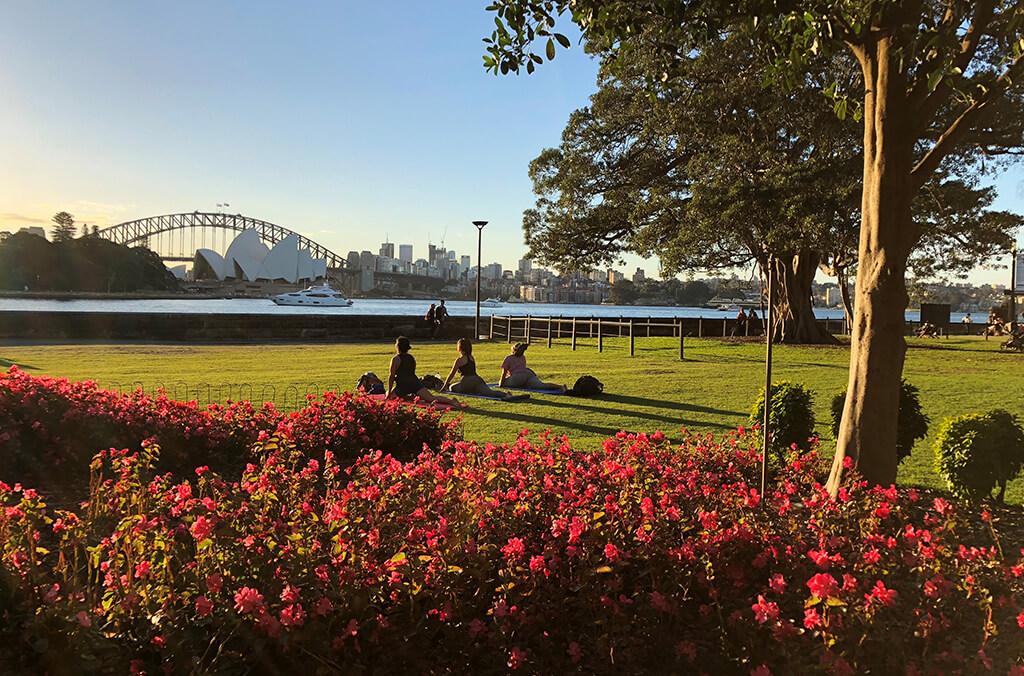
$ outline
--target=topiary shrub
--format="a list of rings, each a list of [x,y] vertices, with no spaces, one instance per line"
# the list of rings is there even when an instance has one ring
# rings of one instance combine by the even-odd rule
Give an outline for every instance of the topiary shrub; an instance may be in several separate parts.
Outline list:
[[[929,417],[922,411],[918,395],[918,388],[903,379],[901,386],[897,427],[897,454],[899,463],[910,456],[913,447],[918,440],[926,437],[930,421]],[[846,389],[833,397],[831,404],[831,430],[833,437],[837,439],[846,398]]]
[[[1003,501],[1007,482],[1013,479],[1024,466],[1024,431],[1016,417],[1002,409],[996,409],[983,414],[971,414],[948,418],[942,424],[935,443],[936,469],[946,481],[951,491],[959,496],[981,499],[991,496],[993,489],[1000,488],[996,500]]]
[[[812,392],[799,384],[786,381],[781,381],[773,384],[769,417],[769,422],[771,429],[770,450],[780,461],[791,449],[806,450],[811,447],[811,440],[814,436],[815,417],[813,411],[813,399]],[[751,412],[750,421],[751,425],[759,425],[764,423],[764,391],[763,389]]]

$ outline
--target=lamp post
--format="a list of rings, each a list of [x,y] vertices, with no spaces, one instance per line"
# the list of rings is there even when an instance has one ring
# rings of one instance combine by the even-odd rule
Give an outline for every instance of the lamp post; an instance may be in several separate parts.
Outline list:
[[[480,333],[479,325],[480,321],[480,309],[481,279],[482,263],[481,259],[482,251],[482,231],[485,225],[487,225],[488,221],[479,220],[473,221],[473,225],[478,229],[478,256],[476,288],[476,303],[475,326],[475,331],[474,340],[479,339]]]
[[[1016,334],[1016,316],[1017,318],[1016,301],[1017,286],[1021,281],[1016,277],[1018,266],[1018,250],[1016,244],[1012,250],[1011,277],[1011,282],[1008,301],[1010,318],[1009,316],[1011,334]]]

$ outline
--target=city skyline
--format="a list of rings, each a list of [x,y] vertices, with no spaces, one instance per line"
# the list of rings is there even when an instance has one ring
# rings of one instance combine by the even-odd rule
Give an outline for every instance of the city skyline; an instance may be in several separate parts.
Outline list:
[[[170,6],[142,7],[124,1],[91,6],[68,2],[21,3],[7,9],[0,31],[7,52],[0,80],[9,102],[0,111],[0,142],[6,160],[0,168],[0,230],[48,224],[54,212],[67,210],[80,222],[103,227],[136,218],[229,205],[231,211],[285,225],[339,252],[377,250],[383,234],[421,249],[439,241],[476,259],[476,218],[490,220],[483,233],[484,259],[511,268],[524,253],[521,212],[534,204],[527,165],[543,148],[557,145],[568,116],[594,93],[597,64],[576,45],[530,77],[493,77],[482,69],[483,37],[493,29],[493,17],[480,6],[441,2],[425,14],[411,0],[380,6],[318,3],[295,10],[260,1],[238,7],[189,1]],[[995,180],[999,195],[993,208],[1024,212],[1024,172],[1016,167]],[[995,261],[1000,270],[974,270],[971,281],[997,283],[1009,276],[1004,261]],[[657,262],[628,255],[618,269],[628,274],[638,265],[657,276]],[[387,30],[388,41],[403,45],[403,50],[380,49],[378,32]]]

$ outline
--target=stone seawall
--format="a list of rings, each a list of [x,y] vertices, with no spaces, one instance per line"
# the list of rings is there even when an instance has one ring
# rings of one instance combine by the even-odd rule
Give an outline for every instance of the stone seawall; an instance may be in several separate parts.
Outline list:
[[[311,341],[328,342],[394,338],[402,334],[421,339],[429,336],[429,331],[417,317],[370,315],[306,315],[120,313],[27,311],[0,311],[0,339],[65,340],[137,340],[199,342],[268,342]],[[441,337],[453,339],[473,334],[474,317],[449,317]],[[481,318],[481,331],[487,332],[487,320]]]

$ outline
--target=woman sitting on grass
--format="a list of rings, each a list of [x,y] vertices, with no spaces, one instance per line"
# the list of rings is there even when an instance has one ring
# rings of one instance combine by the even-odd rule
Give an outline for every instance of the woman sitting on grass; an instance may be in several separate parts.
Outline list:
[[[528,347],[528,343],[516,343],[512,348],[510,355],[505,358],[501,365],[502,373],[498,383],[498,387],[507,387],[562,392],[566,392],[568,388],[564,385],[543,382],[533,370],[527,367],[525,353]]]
[[[516,400],[528,397],[528,395],[514,395],[491,389],[477,373],[475,360],[472,354],[472,344],[469,338],[460,338],[456,345],[459,356],[453,364],[452,368],[441,389],[443,392],[449,389],[456,393],[477,395],[495,399],[510,400]],[[450,384],[457,372],[461,375],[461,379],[458,383]]]
[[[402,398],[417,398],[424,402],[431,403],[435,402],[452,406],[460,406],[459,402],[454,399],[431,393],[416,375],[416,362],[414,357],[410,354],[411,344],[407,337],[403,336],[396,339],[396,354],[391,361],[386,398],[390,399],[394,396]]]

